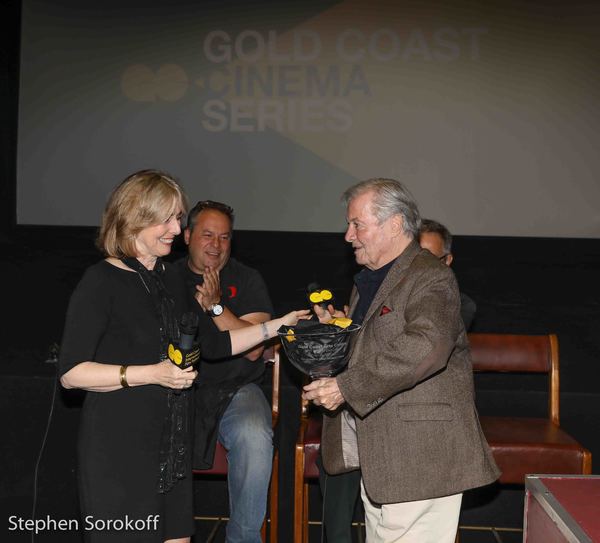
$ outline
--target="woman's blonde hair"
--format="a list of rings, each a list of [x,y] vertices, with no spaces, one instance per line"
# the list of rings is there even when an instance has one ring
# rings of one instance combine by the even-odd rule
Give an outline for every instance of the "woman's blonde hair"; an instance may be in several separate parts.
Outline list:
[[[104,211],[97,243],[98,248],[107,256],[118,258],[137,256],[136,251],[135,239],[141,230],[149,226],[161,223],[170,217],[178,207],[185,213],[187,209],[187,199],[178,182],[169,174],[156,170],[141,170],[127,177],[112,191]]]

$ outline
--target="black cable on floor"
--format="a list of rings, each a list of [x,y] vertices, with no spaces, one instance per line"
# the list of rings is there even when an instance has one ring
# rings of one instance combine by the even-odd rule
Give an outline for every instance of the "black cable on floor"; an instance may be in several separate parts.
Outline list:
[[[34,472],[33,489],[33,501],[31,519],[35,521],[36,505],[37,507],[38,476],[39,468],[47,440],[53,415],[56,394],[58,387],[58,375],[55,376],[51,402],[46,428],[36,463]],[[35,530],[32,530],[31,535],[31,541],[34,542],[35,534]]]

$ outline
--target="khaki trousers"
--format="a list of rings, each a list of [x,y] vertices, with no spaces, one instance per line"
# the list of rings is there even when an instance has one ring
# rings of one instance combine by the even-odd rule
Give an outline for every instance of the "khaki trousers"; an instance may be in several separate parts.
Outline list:
[[[378,505],[370,502],[361,479],[361,496],[365,510],[366,538],[366,543],[454,543],[458,526],[462,494],[458,494],[439,498],[417,501]]]

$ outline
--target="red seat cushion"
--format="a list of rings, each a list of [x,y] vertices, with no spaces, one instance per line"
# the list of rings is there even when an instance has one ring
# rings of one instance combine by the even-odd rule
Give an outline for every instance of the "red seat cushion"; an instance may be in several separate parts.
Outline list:
[[[316,460],[319,452],[320,446],[322,423],[322,416],[317,413],[311,415],[308,419],[305,435],[304,446],[305,459],[304,468],[304,474],[305,478],[312,479],[318,478],[318,468],[316,464]]]
[[[499,482],[503,483],[524,484],[525,474],[582,474],[583,456],[583,449],[576,441],[560,428],[547,419],[503,417],[491,417],[481,416],[480,420],[484,433],[493,453],[495,460],[502,472]]]
[[[583,449],[576,441],[560,428],[546,419],[529,418],[489,417],[483,416],[480,420],[485,435],[494,455],[495,460],[502,472],[500,483],[524,484],[525,474],[578,474],[582,473]],[[320,446],[322,419],[319,414],[313,414],[308,419],[304,443],[305,460],[304,471],[305,479],[318,479],[318,469],[316,463]]]
[[[226,475],[228,471],[228,467],[227,460],[226,456],[227,452],[221,444],[220,442],[217,442],[213,464],[212,468],[203,470],[194,469],[192,472],[205,475]]]

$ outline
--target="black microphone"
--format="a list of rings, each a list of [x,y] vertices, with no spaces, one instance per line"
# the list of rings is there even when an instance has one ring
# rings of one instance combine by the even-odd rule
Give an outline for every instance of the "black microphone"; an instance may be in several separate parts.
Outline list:
[[[168,358],[176,365],[183,369],[197,362],[200,356],[200,350],[199,346],[195,340],[199,322],[199,318],[197,314],[193,312],[185,312],[182,317],[179,324],[179,340],[170,342],[168,349]]]
[[[193,345],[198,327],[199,321],[198,315],[193,312],[186,312],[182,317],[180,323],[180,332],[179,347],[182,349],[189,350]]]

